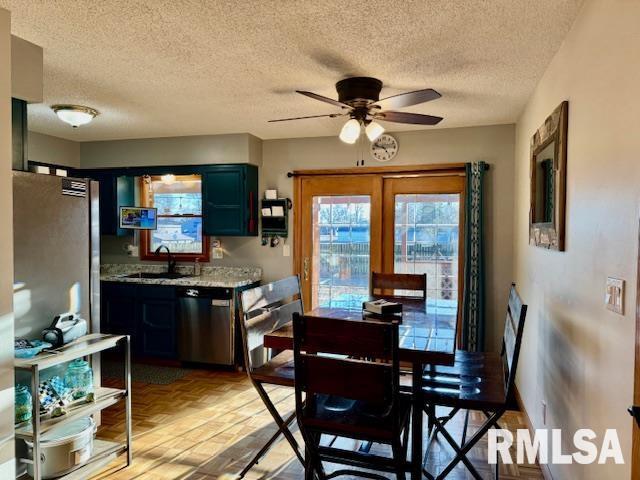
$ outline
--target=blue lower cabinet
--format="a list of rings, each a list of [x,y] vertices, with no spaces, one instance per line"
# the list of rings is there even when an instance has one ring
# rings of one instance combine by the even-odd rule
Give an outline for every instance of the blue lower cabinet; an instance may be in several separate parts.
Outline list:
[[[132,353],[139,357],[159,357],[169,359],[178,359],[177,323],[178,319],[177,311],[178,305],[175,295],[175,287],[171,286],[142,285],[134,284],[102,282],[102,307],[101,328],[104,333],[125,334],[131,336],[132,344]]]
[[[142,298],[139,302],[139,324],[141,355],[148,356],[170,358],[177,358],[178,354],[177,346],[176,311],[177,306],[175,300],[163,300]]]

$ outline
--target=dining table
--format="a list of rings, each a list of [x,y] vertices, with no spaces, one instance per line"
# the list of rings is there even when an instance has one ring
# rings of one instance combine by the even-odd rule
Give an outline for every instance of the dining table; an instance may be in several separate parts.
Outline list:
[[[456,309],[451,306],[453,302],[433,299],[381,296],[353,296],[352,298],[317,307],[304,313],[309,316],[326,317],[357,321],[374,318],[384,321],[397,321],[399,325],[398,346],[399,359],[403,364],[411,366],[411,391],[412,413],[411,458],[410,465],[412,480],[422,479],[423,461],[423,415],[424,403],[422,389],[423,373],[426,367],[437,365],[453,365],[455,360],[457,319]],[[264,347],[280,350],[293,350],[293,324],[289,322],[264,336]],[[363,301],[382,298],[402,304],[402,313],[396,315],[372,316],[363,310]]]

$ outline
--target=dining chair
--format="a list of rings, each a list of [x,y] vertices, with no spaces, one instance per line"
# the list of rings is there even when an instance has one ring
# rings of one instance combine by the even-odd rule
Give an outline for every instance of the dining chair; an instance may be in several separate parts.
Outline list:
[[[273,385],[294,388],[294,370],[293,353],[289,350],[281,352],[274,352],[264,347],[264,335],[273,331],[291,321],[293,313],[303,313],[299,279],[296,275],[281,280],[243,291],[241,295],[241,304],[242,316],[241,329],[245,363],[245,367],[250,380],[277,425],[278,429],[241,472],[238,477],[242,479],[252,467],[257,464],[281,435],[285,437],[299,460],[304,466],[304,459],[297,442],[291,432],[289,427],[296,417],[295,411],[284,420],[275,407],[266,390],[264,385]]]
[[[431,414],[430,423],[435,428],[430,443],[437,434],[442,435],[457,454],[436,478],[444,479],[459,462],[463,462],[473,477],[481,480],[482,478],[466,456],[491,427],[500,428],[498,423],[503,414],[509,409],[514,392],[516,375],[527,309],[527,305],[523,303],[513,283],[509,295],[501,350],[500,354],[488,352],[473,352],[457,351],[455,364],[450,367],[438,366],[432,371],[425,374],[422,387],[425,403],[434,406],[450,407],[451,411],[445,417],[436,417],[434,409],[427,409]],[[457,443],[446,429],[446,424],[461,410],[466,410],[461,443]],[[487,419],[470,439],[466,438],[469,414],[471,410],[481,411]],[[499,478],[499,464],[495,465],[495,479]]]
[[[371,277],[371,295],[391,295],[398,298],[421,299],[425,301],[427,285],[426,274],[410,274],[382,273],[372,272]],[[409,294],[403,293],[398,295],[394,294],[396,290],[411,291],[415,294]]]
[[[403,480],[409,465],[406,459],[410,416],[410,398],[399,393],[398,324],[394,322],[376,321],[359,321],[309,316],[293,313],[295,376],[295,394],[298,423],[306,444],[307,461],[305,478],[323,480],[342,475],[353,475],[375,479],[387,478],[377,473],[345,468],[326,474],[323,465],[323,461],[382,472],[395,473],[396,477]],[[321,442],[322,435],[390,445],[392,456],[386,456],[344,449],[335,447],[335,441],[330,444]]]

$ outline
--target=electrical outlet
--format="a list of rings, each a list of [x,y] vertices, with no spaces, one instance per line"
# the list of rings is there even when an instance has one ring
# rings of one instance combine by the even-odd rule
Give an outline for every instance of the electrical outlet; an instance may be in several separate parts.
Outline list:
[[[283,247],[283,256],[286,257],[290,257],[290,247],[288,244],[284,244]]]
[[[543,425],[546,425],[547,423],[547,405],[545,401],[542,401],[541,404],[541,409],[542,421]]]
[[[220,247],[216,247],[211,249],[211,258],[216,259],[222,259],[223,257],[223,249]]]
[[[608,276],[606,286],[605,303],[607,309],[619,314],[623,316],[624,312],[623,310],[624,304],[624,280]]]

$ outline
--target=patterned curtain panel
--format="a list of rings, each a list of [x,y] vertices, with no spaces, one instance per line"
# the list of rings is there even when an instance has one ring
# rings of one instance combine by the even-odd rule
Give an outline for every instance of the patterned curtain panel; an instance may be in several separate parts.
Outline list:
[[[460,348],[471,351],[483,351],[485,336],[485,277],[484,240],[483,209],[484,198],[483,184],[485,171],[489,169],[485,162],[466,163],[465,233],[464,282],[462,322],[462,344]]]

